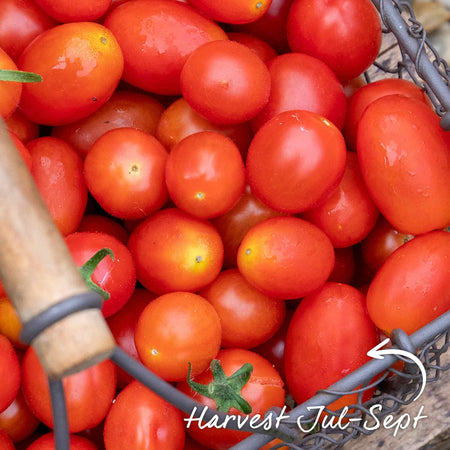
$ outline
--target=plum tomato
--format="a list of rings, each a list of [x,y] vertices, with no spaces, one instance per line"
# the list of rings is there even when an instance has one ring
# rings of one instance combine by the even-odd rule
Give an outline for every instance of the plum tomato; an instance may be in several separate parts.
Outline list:
[[[78,0],[75,2],[71,0],[34,0],[49,16],[62,23],[73,22],[92,22],[99,18],[106,13],[111,4],[111,0],[98,0],[94,1],[90,0]]]
[[[335,248],[335,262],[333,270],[330,275],[327,281],[343,283],[350,284],[354,277],[356,269],[356,264],[353,247],[347,247],[343,248]]]
[[[270,60],[279,55],[270,45],[263,40],[257,37],[250,34],[237,32],[228,32],[228,36],[231,41],[235,41],[246,46],[256,54],[262,61],[266,63]]]
[[[450,309],[450,233],[443,231],[433,231],[416,237],[401,246],[391,254],[383,265],[378,271],[370,285],[367,295],[367,307],[370,315],[376,326],[389,336],[393,329],[400,328],[409,335]]]
[[[375,60],[381,47],[382,33],[381,21],[377,10],[370,0],[295,0],[290,8],[287,24],[287,33],[289,45],[292,51],[311,55],[321,60],[331,68],[343,83],[363,73]]]
[[[180,79],[182,95],[191,107],[211,122],[222,124],[232,124],[246,122],[260,112],[269,99],[271,84],[269,71],[263,61],[245,45],[232,41],[217,40],[203,45],[192,52],[187,59],[182,70]]]
[[[221,347],[226,348],[251,348],[261,344],[273,336],[280,327],[284,319],[286,307],[284,301],[267,297],[247,282],[237,269],[230,269],[221,272],[217,278],[209,285],[198,293],[208,300],[218,313],[221,322],[222,334]]]
[[[55,439],[53,431],[52,433],[48,433],[40,437],[27,447],[27,450],[55,450]],[[70,450],[97,450],[97,448],[92,442],[85,438],[80,436],[74,435],[70,435]]]
[[[166,184],[171,199],[177,207],[197,217],[207,219],[223,215],[235,206],[245,189],[245,167],[240,152],[232,140],[221,134],[209,131],[203,131],[187,137],[177,144],[171,151],[167,160],[165,175]]]
[[[173,292],[161,296],[149,303],[140,315],[135,332],[135,343],[140,359],[155,374],[168,381],[180,381],[185,379],[188,373],[189,363],[192,367],[192,373],[196,375],[207,369],[209,365],[220,349],[221,341],[221,325],[219,317],[214,307],[205,299],[199,295],[187,292]]]
[[[450,224],[450,135],[440,127],[438,116],[420,100],[399,95],[387,95],[373,102],[367,107],[360,121],[357,136],[357,150],[362,175],[369,193],[379,210],[392,226],[401,232],[414,235],[444,228]]]
[[[0,429],[0,448],[3,450],[15,450],[15,447],[13,442],[9,436],[6,432]]]
[[[21,109],[28,118],[34,122],[47,125],[61,125],[76,121],[91,114],[103,105],[113,93],[121,78],[123,69],[123,58],[121,50],[113,34],[104,26],[91,22],[78,22],[56,26],[42,33],[28,45],[20,57],[18,65],[21,70],[37,73],[43,77],[43,82],[24,84],[20,105]]]
[[[129,234],[127,230],[119,223],[115,220],[109,217],[95,214],[88,214],[83,216],[83,218],[77,230],[79,232],[87,231],[88,232],[97,232],[109,234],[117,239],[125,245],[126,245],[128,240]]]
[[[312,208],[324,200],[337,186],[343,177],[347,152],[344,140],[339,130],[328,120],[314,113],[306,111],[287,111],[274,117],[257,132],[250,145],[247,157],[247,178],[253,193],[271,208],[286,213],[300,213]]]
[[[163,449],[172,450],[183,450],[184,446],[185,434],[182,416],[178,409],[135,380],[119,393],[105,420],[104,433],[104,441],[106,450],[134,450],[138,449],[155,450]]]
[[[84,174],[87,186],[90,192],[104,210],[113,216],[123,219],[137,219],[145,217],[161,208],[169,198],[165,182],[165,170],[168,154],[162,145],[155,137],[134,128],[117,128],[107,132],[94,142],[84,161]]]
[[[133,0],[118,6],[107,16],[104,23],[112,32],[117,39],[124,55],[125,63],[123,79],[127,82],[144,90],[163,95],[175,95],[180,94],[180,74],[187,57],[198,47],[207,42],[215,40],[228,40],[226,33],[216,24],[203,16],[188,6],[175,1],[157,0],[151,1]]]
[[[13,401],[17,395],[21,384],[20,367],[19,361],[12,345],[8,338],[0,334],[0,378],[2,382],[0,386],[0,413],[4,411]]]
[[[320,290],[302,299],[291,320],[287,333],[284,353],[286,380],[289,391],[297,403],[302,403],[314,395],[320,389],[325,389],[344,376],[370,360],[366,353],[378,344],[378,333],[366,310],[364,296],[355,288],[349,285],[337,283],[327,283]],[[334,410],[357,402],[357,394],[343,396],[327,407]],[[368,400],[373,395],[374,387],[363,394],[363,401]]]
[[[155,213],[139,224],[129,237],[128,247],[132,254],[136,265],[138,281],[149,290],[157,294],[162,294],[175,291],[189,291],[194,292],[204,287],[215,279],[222,267],[223,259],[223,244],[219,234],[210,222],[203,219],[196,218],[176,208],[170,208]]]
[[[26,144],[30,141],[39,137],[39,126],[25,117],[23,113],[17,108],[5,121],[6,126],[10,132],[14,133],[23,144]]]
[[[0,116],[4,119],[8,118],[16,109],[20,100],[22,91],[22,83],[10,81],[0,81]],[[0,70],[18,70],[17,66],[8,54],[0,48]]]
[[[247,281],[267,296],[282,299],[297,299],[321,287],[327,280],[334,266],[334,250],[328,236],[316,226],[302,219],[294,217],[275,217],[260,223],[251,228],[244,238],[239,248],[237,258],[238,268]]]

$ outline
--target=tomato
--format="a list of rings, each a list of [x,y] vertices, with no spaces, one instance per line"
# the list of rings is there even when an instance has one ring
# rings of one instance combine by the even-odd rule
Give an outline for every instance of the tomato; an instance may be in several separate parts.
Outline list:
[[[254,194],[271,208],[287,213],[299,213],[310,209],[326,199],[326,198],[340,182],[344,174],[346,155],[345,142],[339,130],[330,122],[317,114],[306,111],[287,111],[276,116],[264,125],[256,134],[249,148],[247,159],[247,171],[248,181]]]
[[[135,343],[140,359],[151,371],[167,381],[180,381],[186,378],[188,371],[188,363],[191,363],[193,374],[201,373],[206,369],[219,350],[221,343],[221,325],[219,317],[215,309],[209,302],[199,295],[187,292],[173,292],[159,297],[148,304],[140,316],[135,330]]]
[[[7,81],[0,81],[0,116],[4,119],[8,118],[16,109],[21,97],[22,89],[22,83]],[[16,70],[18,69],[13,60],[9,57],[7,53],[0,48],[0,70]]]
[[[114,397],[116,386],[116,373],[114,364],[110,361],[106,360],[88,369],[64,378],[63,383],[68,415],[69,429],[72,434],[82,430],[93,427],[100,423],[106,415]],[[30,347],[25,354],[22,365],[22,388],[24,396],[30,409],[36,417],[49,427],[53,427],[52,412],[47,377],[32,347]]]
[[[127,230],[120,224],[114,220],[108,217],[94,214],[84,215],[77,232],[81,232],[85,231],[92,232],[97,232],[109,234],[117,239],[125,245],[127,244],[129,234]]]
[[[382,214],[398,231],[414,235],[437,229],[442,229],[450,224],[450,185],[449,181],[450,167],[450,136],[440,128],[438,116],[421,101],[398,95],[389,95],[376,100],[367,107],[360,121],[357,138],[358,155],[362,174],[369,193]]]
[[[148,95],[143,93],[128,91],[116,91],[106,103],[96,111],[87,117],[78,121],[57,127],[52,128],[52,136],[60,138],[71,144],[83,159],[94,143],[99,138],[109,130],[117,128],[132,127],[153,135],[155,134],[157,124],[164,109],[160,102]]]
[[[14,446],[13,442],[6,432],[0,430],[0,448],[2,448],[2,450],[15,450],[15,446]]]
[[[356,151],[356,142],[357,128],[362,115],[368,105],[379,98],[387,95],[398,94],[414,98],[421,101],[426,104],[430,105],[430,101],[424,91],[411,81],[395,78],[386,78],[364,85],[359,89],[349,98],[346,123],[343,132],[347,143],[350,149]]]
[[[294,299],[299,298],[321,287],[327,280],[334,266],[334,250],[329,238],[316,226],[302,219],[293,217],[275,217],[260,223],[251,228],[244,238],[239,248],[237,257],[238,267],[243,276],[254,286],[267,296],[284,299]]]
[[[107,322],[117,344],[129,355],[139,361],[139,358],[135,343],[135,331],[139,317],[149,302],[155,299],[155,295],[144,289],[140,288],[136,288],[129,301],[115,314],[107,318]],[[134,379],[127,373],[118,367],[117,370],[117,382],[119,389],[124,387]]]
[[[139,383],[135,381],[127,386],[117,397],[105,421],[104,438],[106,450],[157,450],[162,449],[183,450],[185,435],[183,421],[180,411],[175,407]]]
[[[246,46],[262,59],[265,63],[270,60],[279,55],[270,45],[263,40],[257,37],[250,34],[243,33],[237,32],[228,32],[228,36],[230,40],[237,42]]]
[[[43,137],[30,141],[27,146],[32,158],[32,175],[42,197],[59,231],[64,235],[74,232],[79,226],[87,204],[87,190],[82,171],[82,161],[70,145],[59,139],[51,137]]]
[[[389,336],[393,329],[400,328],[409,335],[447,311],[450,307],[450,233],[442,231],[435,231],[416,237],[403,245],[391,254],[383,265],[378,271],[370,285],[367,295],[367,307],[370,315],[376,326]]]
[[[0,412],[4,411],[13,401],[17,395],[20,387],[21,378],[20,375],[20,367],[18,359],[14,349],[10,341],[4,336],[0,334],[0,378],[2,382],[0,386]]]
[[[251,348],[261,344],[273,336],[280,327],[284,319],[286,307],[284,301],[265,296],[247,282],[237,269],[230,269],[224,271],[209,285],[198,293],[210,302],[219,315],[222,331],[221,347],[226,348]]]
[[[86,157],[84,163],[84,175],[89,191],[105,211],[114,216],[124,219],[137,219],[145,217],[161,208],[168,199],[167,189],[165,183],[165,170],[168,153],[156,138],[142,131],[132,128],[117,128],[109,131],[96,140]]]
[[[179,142],[186,137],[197,132],[206,131],[212,131],[220,133],[230,138],[236,144],[244,158],[247,153],[247,150],[253,135],[248,123],[229,125],[223,125],[213,124],[204,118],[191,108],[184,98],[179,98],[168,107],[163,113],[157,127],[156,136],[161,143],[170,151]]]
[[[50,16],[60,22],[86,22],[93,21],[101,17],[108,9],[111,3],[111,0],[97,0],[93,2],[90,0],[78,0],[74,2],[70,0],[35,0],[36,3]]]
[[[292,110],[304,110],[316,113],[331,121],[339,130],[344,126],[346,111],[346,97],[342,86],[332,71],[320,60],[307,55],[296,53],[290,53],[278,56],[267,63],[271,79],[271,89],[268,103],[256,117],[252,119],[251,124],[255,132],[264,124],[279,113]]]
[[[94,255],[95,253],[103,248],[110,248],[115,256],[113,261],[110,256],[105,257],[98,265],[94,271],[91,278],[94,283],[110,294],[110,298],[103,303],[102,312],[105,317],[112,315],[125,305],[130,298],[135,288],[136,274],[132,257],[126,246],[112,236],[104,233],[92,232],[77,232],[67,236],[65,240],[67,245],[76,265],[80,267]]]
[[[341,378],[370,360],[366,353],[378,343],[378,334],[366,311],[364,296],[352,286],[338,283],[327,283],[319,290],[303,299],[294,313],[287,332],[284,357],[287,387],[297,403],[302,403],[313,396],[320,389],[326,389]],[[334,410],[357,402],[357,394],[343,396],[327,407]],[[373,395],[374,387],[363,394],[363,401],[368,400]]]
[[[17,109],[4,121],[7,127],[10,132],[14,133],[23,144],[27,144],[30,140],[35,139],[39,137],[39,126],[26,118],[20,110],[21,109]]]
[[[302,214],[303,218],[313,223],[325,232],[330,239],[334,247],[338,248],[349,247],[359,242],[367,236],[374,226],[380,213],[368,193],[361,175],[357,155],[351,152],[347,152],[346,167],[343,178],[337,188],[329,195],[325,201],[318,206]]]
[[[28,149],[22,142],[14,133],[10,131],[9,133],[9,137],[10,137],[17,150],[21,156],[25,164],[31,172],[32,161],[32,158],[30,153]]]
[[[11,343],[17,348],[26,348],[26,346],[20,339],[20,334],[22,327],[20,320],[10,300],[6,297],[0,297],[0,334],[3,335],[10,340]]]
[[[55,444],[54,433],[48,433],[35,440],[26,450],[55,450]],[[94,444],[87,439],[80,436],[74,435],[70,435],[70,450],[96,450],[97,448]]]
[[[333,270],[329,276],[328,281],[332,281],[342,283],[351,283],[354,277],[356,268],[356,264],[354,255],[354,251],[353,247],[346,247],[344,248],[335,248],[335,264]]]
[[[289,45],[293,52],[305,53],[322,60],[334,71],[340,80],[344,82],[356,77],[366,70],[375,60],[380,50],[382,37],[381,21],[377,10],[370,0],[295,0],[290,8],[287,24],[287,33]]]
[[[220,362],[226,375],[229,376],[235,372],[245,363],[253,364],[253,371],[249,380],[241,390],[241,395],[252,407],[251,415],[259,414],[263,416],[270,407],[283,407],[285,394],[281,377],[269,362],[256,353],[242,349],[224,349],[218,353],[217,358]],[[187,433],[197,441],[211,449],[224,450],[229,448],[249,436],[249,432],[216,428],[207,428],[199,429],[197,423],[193,423],[187,429]],[[192,391],[186,381],[177,384],[178,389],[187,394],[197,401],[211,408],[215,408],[215,401]],[[212,381],[212,374],[210,369],[193,378],[195,382],[206,384]],[[228,413],[236,415],[244,414],[232,407]]]
[[[231,139],[216,132],[204,131],[187,137],[177,144],[172,150],[167,160],[166,173],[166,182],[170,197],[177,207],[197,217],[208,219],[222,215],[230,210],[237,202],[245,189],[245,169],[243,161],[238,149]]]
[[[128,247],[132,254],[136,265],[138,279],[142,285],[151,291],[160,294],[176,291],[190,291],[195,292],[213,281],[221,270],[223,259],[223,246],[220,236],[213,226],[206,220],[195,218],[182,211],[175,208],[170,208],[156,213],[141,223],[131,234],[128,243]]]
[[[269,72],[264,62],[247,47],[234,41],[213,41],[205,44],[193,51],[188,58],[182,69],[180,81],[183,96],[193,109],[212,122],[222,124],[233,124],[247,121],[256,115],[266,104],[269,98],[271,81]]]
[[[113,10],[107,17],[104,23],[116,37],[123,52],[125,60],[123,79],[131,84],[147,91],[165,95],[176,95],[181,92],[179,82],[181,70],[188,56],[198,47],[204,43],[218,39],[227,39],[225,32],[216,24],[202,16],[191,8],[178,2],[162,0],[146,1],[136,0],[126,2]]]
[[[43,82],[24,85],[20,106],[25,115],[34,122],[47,125],[62,125],[78,120],[91,114],[103,105],[113,93],[121,77],[123,69],[123,58],[120,47],[111,32],[103,26],[92,22],[80,22],[60,25],[42,33],[25,49],[20,58],[18,65],[21,70],[37,73],[43,77]]]

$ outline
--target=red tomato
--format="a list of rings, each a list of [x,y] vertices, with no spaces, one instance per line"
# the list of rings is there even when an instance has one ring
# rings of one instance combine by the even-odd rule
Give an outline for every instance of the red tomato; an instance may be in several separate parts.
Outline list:
[[[9,81],[0,81],[0,116],[4,119],[8,118],[16,109],[21,97],[22,89],[22,83]],[[13,60],[9,57],[7,53],[0,48],[0,70],[16,70],[18,69]]]
[[[139,383],[134,381],[123,390],[117,397],[105,421],[104,438],[106,450],[135,450],[139,449],[154,450],[164,449],[171,450],[183,450],[185,435],[182,417],[179,410]]]
[[[320,389],[325,389],[341,378],[370,360],[366,353],[378,343],[378,334],[366,311],[364,296],[356,289],[348,285],[336,283],[327,283],[323,288],[304,298],[298,306],[290,323],[286,338],[285,353],[284,352],[286,380],[289,391],[297,403],[301,403],[312,397]],[[334,410],[357,402],[357,394],[343,396],[327,407]],[[363,393],[363,401],[368,400],[373,394],[374,388]]]
[[[87,117],[78,121],[57,127],[52,128],[52,136],[60,138],[71,144],[83,159],[94,143],[99,138],[109,130],[117,128],[132,127],[153,135],[155,134],[157,124],[164,109],[160,102],[147,94],[129,91],[116,91],[106,103],[99,109]]]
[[[270,60],[279,55],[270,45],[263,40],[257,37],[250,34],[243,33],[237,32],[229,32],[228,36],[230,40],[237,42],[246,46],[256,54],[265,63]]]
[[[286,307],[284,301],[267,297],[247,282],[237,269],[230,269],[223,272],[209,285],[198,293],[210,302],[219,315],[222,331],[221,347],[226,348],[251,348],[261,344],[273,336],[280,327],[284,319]]]
[[[188,56],[198,47],[204,43],[218,39],[227,39],[225,32],[216,24],[202,16],[191,8],[178,2],[162,0],[146,1],[136,0],[127,2],[113,10],[106,18],[105,24],[116,37],[123,52],[125,60],[123,79],[129,83],[147,91],[165,95],[176,95],[181,92],[179,82],[181,70]]]
[[[63,382],[68,415],[69,429],[71,433],[94,427],[100,423],[106,415],[114,397],[116,386],[116,373],[114,364],[110,361],[106,360],[86,370],[64,378]],[[52,412],[47,377],[32,347],[30,347],[25,354],[22,364],[22,375],[23,379],[22,388],[24,396],[33,414],[49,427],[53,427]]]
[[[91,280],[101,288],[110,294],[110,298],[103,303],[102,312],[105,317],[112,315],[125,305],[130,298],[135,288],[136,274],[132,257],[126,246],[112,236],[104,233],[92,232],[78,232],[67,236],[65,240],[74,260],[75,264],[80,267],[94,255],[95,253],[103,248],[107,248],[111,249],[114,255],[114,261],[108,256],[103,259],[94,271]]]
[[[354,255],[354,251],[353,247],[347,247],[345,248],[335,248],[335,264],[333,270],[330,275],[327,281],[333,282],[346,283],[351,283],[354,277],[356,268],[356,264]]]
[[[20,106],[25,115],[34,122],[49,125],[62,125],[78,120],[91,114],[103,105],[113,93],[121,77],[123,69],[123,57],[119,45],[111,32],[101,25],[90,22],[79,22],[57,26],[40,34],[22,53],[18,65],[21,70],[38,73],[43,77],[43,82],[24,85]]]
[[[334,71],[340,80],[344,82],[356,77],[366,70],[375,60],[379,52],[382,38],[381,21],[377,10],[370,0],[295,0],[290,8],[287,26],[288,41],[292,51],[308,54],[322,60]]]
[[[344,126],[346,111],[346,98],[343,88],[332,71],[320,60],[307,55],[295,53],[289,53],[276,57],[267,63],[271,79],[271,89],[268,103],[262,110],[251,122],[252,128],[256,131],[269,120],[280,113],[292,110],[304,110],[316,113],[326,118],[340,129]]]
[[[288,111],[278,115],[265,124],[256,134],[249,148],[247,159],[247,171],[248,181],[254,194],[270,207],[284,213],[298,213],[308,210],[325,200],[342,179],[345,167],[346,149],[344,140],[338,129],[330,122],[317,114],[306,111]]]
[[[111,4],[111,0],[98,0],[94,1],[90,0],[78,0],[75,2],[71,0],[35,0],[36,3],[50,16],[60,22],[88,22],[96,20],[106,13]]]
[[[436,229],[442,229],[450,224],[450,136],[440,128],[438,116],[421,101],[398,95],[390,95],[381,98],[370,104],[365,111],[360,121],[357,139],[358,155],[362,174],[369,193],[382,214],[398,231],[411,234],[419,234]]]
[[[30,171],[31,171],[32,163],[32,158],[30,153],[28,149],[22,142],[14,133],[10,131],[9,133],[9,137],[10,137],[17,150],[21,156],[24,162]]]
[[[251,416],[257,414],[263,415],[270,407],[283,407],[285,392],[283,388],[283,382],[280,376],[270,363],[258,354],[242,349],[226,349],[219,352],[216,359],[220,360],[223,370],[228,377],[241,368],[243,364],[248,363],[253,364],[253,371],[249,380],[241,390],[241,395],[252,407]],[[229,448],[249,436],[248,432],[234,430],[214,428],[207,428],[199,429],[198,424],[192,423],[186,432],[197,441],[211,449],[224,450]],[[177,384],[178,389],[187,394],[197,401],[211,408],[215,408],[215,401],[192,391],[186,381]],[[212,381],[212,374],[210,369],[193,378],[196,383],[207,384]],[[232,407],[228,413],[236,415],[244,415]]]
[[[2,380],[0,387],[0,413],[4,411],[13,401],[17,395],[19,390],[21,381],[20,372],[20,367],[18,359],[14,349],[8,338],[0,334],[0,380]]]
[[[129,234],[127,230],[120,224],[114,220],[108,217],[94,214],[84,216],[77,230],[78,232],[82,232],[86,231],[91,232],[97,232],[109,234],[117,239],[125,245],[127,244]]]
[[[302,214],[303,218],[313,223],[325,232],[330,239],[334,247],[338,248],[349,247],[359,242],[367,236],[374,226],[380,213],[368,193],[361,175],[357,155],[351,152],[347,152],[346,167],[343,178],[336,189],[329,195],[325,201],[318,206]]]
[[[160,211],[146,219],[132,233],[127,244],[133,256],[136,266],[138,279],[144,287],[155,293],[160,294],[176,291],[197,291],[213,281],[221,270],[223,259],[223,245],[219,234],[208,221],[193,217],[175,208]]]
[[[78,227],[84,214],[87,202],[87,190],[82,171],[82,161],[70,145],[59,139],[51,137],[43,137],[30,141],[27,146],[32,158],[32,175],[42,197],[59,231],[64,235],[74,232]]]
[[[145,217],[161,208],[168,199],[167,189],[165,183],[165,168],[168,155],[161,143],[154,137],[142,131],[132,128],[119,128],[108,131],[96,141],[87,155],[84,162],[84,173],[87,186],[90,192],[104,210],[110,214],[123,219],[137,219]]]
[[[180,381],[186,378],[188,371],[188,362],[192,364],[192,373],[196,375],[207,369],[219,350],[221,343],[221,325],[219,317],[213,306],[206,300],[198,295],[186,292],[173,292],[159,297],[151,302],[140,315],[135,332],[135,342],[138,353],[144,364],[155,374],[168,381]]]
[[[39,126],[33,122],[27,119],[20,110],[21,109],[16,109],[5,121],[7,127],[10,132],[14,133],[23,144],[27,144],[30,140],[38,138],[39,134]]]
[[[249,282],[266,295],[276,298],[287,299],[297,299],[321,287],[327,280],[334,266],[334,251],[331,243],[327,236],[316,226],[299,218],[291,217],[275,217],[260,223],[251,228],[244,238],[239,248],[237,258],[239,270]]]
[[[245,188],[245,169],[243,161],[238,149],[231,139],[216,132],[206,131],[186,137],[173,148],[167,160],[166,173],[166,182],[170,197],[177,207],[197,217],[207,219],[225,214],[237,203]]]
[[[47,433],[32,443],[26,450],[55,450],[55,444],[54,433]],[[89,440],[77,435],[70,435],[70,450],[97,450],[97,447],[91,442]]]
[[[15,450],[15,447],[13,442],[6,432],[5,432],[2,430],[0,430],[0,448],[3,450]]]
[[[180,81],[183,96],[193,109],[212,122],[222,124],[232,124],[246,122],[260,112],[269,99],[271,81],[269,72],[264,62],[247,47],[234,41],[213,41],[205,44],[193,51],[188,58],[182,69]]]
[[[393,252],[378,271],[369,288],[367,295],[367,306],[370,315],[376,326],[389,336],[393,329],[400,328],[409,335],[447,311],[450,307],[450,233],[442,231],[435,231],[416,237],[403,245]]]

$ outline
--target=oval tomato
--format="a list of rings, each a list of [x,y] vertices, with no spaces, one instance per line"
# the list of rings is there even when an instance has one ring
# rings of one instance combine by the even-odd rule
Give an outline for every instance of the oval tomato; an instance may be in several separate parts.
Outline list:
[[[48,433],[35,440],[26,450],[55,450],[55,442],[54,433]],[[70,450],[96,450],[97,448],[94,444],[87,439],[80,436],[74,435],[70,435]]]
[[[93,2],[90,0],[78,0],[74,2],[70,0],[35,0],[38,5],[50,16],[57,20],[59,22],[92,22],[101,17],[107,11],[111,4],[111,0],[97,0]]]
[[[17,395],[19,390],[21,381],[19,360],[18,359],[14,349],[8,338],[0,334],[0,378],[2,382],[0,385],[0,413],[4,411],[13,401]]]
[[[6,432],[0,429],[0,448],[2,448],[2,450],[15,450],[15,447],[13,442]]]
[[[347,247],[343,248],[335,248],[335,264],[333,270],[329,276],[328,281],[343,283],[351,283],[354,277],[356,269],[356,265],[353,247]]]

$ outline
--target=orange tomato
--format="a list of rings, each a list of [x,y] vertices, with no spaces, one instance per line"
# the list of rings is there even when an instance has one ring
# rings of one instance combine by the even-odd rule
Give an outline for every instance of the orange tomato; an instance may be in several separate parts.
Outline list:
[[[22,87],[22,83],[7,81],[0,81],[0,117],[7,118],[13,113],[17,106],[21,97]],[[14,62],[5,51],[0,48],[0,70],[17,70],[18,68]]]

